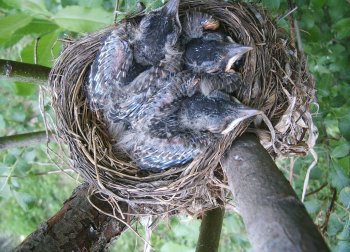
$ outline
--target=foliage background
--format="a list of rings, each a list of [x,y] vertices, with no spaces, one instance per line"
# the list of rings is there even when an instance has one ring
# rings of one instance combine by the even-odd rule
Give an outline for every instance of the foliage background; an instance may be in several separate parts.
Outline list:
[[[350,115],[349,111],[350,77],[349,65],[350,55],[350,4],[348,0],[294,0],[298,9],[294,14],[299,23],[304,49],[308,59],[309,67],[317,82],[318,110],[316,105],[314,118],[320,134],[316,150],[319,156],[319,162],[312,172],[305,204],[307,209],[322,232],[333,251],[350,251],[350,161],[349,157],[350,143]],[[62,39],[79,37],[107,25],[113,23],[115,0],[0,0],[0,58],[39,64],[50,67],[63,47]],[[44,221],[56,212],[77,184],[77,180],[60,172],[47,157],[45,145],[38,145],[0,151],[0,250],[13,246],[34,230],[38,224]],[[0,79],[0,136],[43,130],[44,126],[38,106],[38,86],[16,82],[12,83]],[[156,251],[194,251],[200,221],[179,217],[164,222],[154,230],[151,241]],[[242,221],[238,215],[230,213],[225,216],[223,231],[220,243],[220,251],[249,251],[250,247]],[[307,168],[312,161],[310,156],[293,160],[293,174],[291,183],[300,197]],[[142,251],[143,242],[128,230],[118,241],[118,249],[112,247],[110,251]],[[261,3],[268,8],[276,19],[287,12],[288,7],[286,1],[276,0],[262,0]],[[136,5],[136,1],[120,0],[120,10],[131,11]],[[289,178],[290,159],[279,163],[281,168]],[[149,9],[162,5],[161,1],[144,1]],[[281,28],[288,30],[288,18],[277,21]],[[142,235],[144,228],[140,225],[135,227]]]

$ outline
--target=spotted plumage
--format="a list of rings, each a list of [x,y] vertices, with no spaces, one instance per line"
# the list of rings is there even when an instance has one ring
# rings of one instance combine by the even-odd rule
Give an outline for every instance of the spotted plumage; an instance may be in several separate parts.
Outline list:
[[[131,74],[129,70],[133,67],[133,52],[130,43],[131,35],[134,31],[134,27],[130,24],[124,23],[117,28],[111,31],[106,37],[102,44],[102,46],[96,58],[91,66],[86,87],[86,92],[89,104],[91,109],[103,109],[110,104],[109,103],[110,94],[116,92],[123,96],[123,86],[125,86]]]

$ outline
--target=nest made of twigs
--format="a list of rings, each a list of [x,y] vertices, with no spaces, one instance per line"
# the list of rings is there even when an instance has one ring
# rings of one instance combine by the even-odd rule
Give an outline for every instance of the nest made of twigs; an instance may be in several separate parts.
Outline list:
[[[242,122],[236,130],[225,137],[215,146],[189,164],[182,167],[161,172],[143,175],[126,157],[118,155],[112,151],[112,145],[105,126],[99,119],[97,114],[89,111],[83,89],[85,78],[91,64],[95,58],[105,36],[119,24],[116,24],[78,40],[68,46],[56,61],[50,76],[52,104],[57,119],[56,126],[58,141],[69,146],[72,167],[86,180],[97,188],[90,193],[102,192],[115,208],[118,209],[118,201],[126,201],[136,214],[175,214],[182,210],[192,214],[226,203],[229,199],[226,180],[219,163],[221,157],[234,139],[245,131],[251,125],[250,130],[256,132],[265,148],[276,158],[307,154],[315,142],[315,134],[309,106],[314,100],[314,82],[306,67],[306,60],[291,44],[285,32],[279,31],[264,9],[255,5],[244,3],[230,3],[224,2],[183,0],[180,5],[180,14],[189,9],[193,9],[210,14],[221,23],[227,33],[241,44],[252,46],[254,50],[249,53],[246,59],[242,74],[245,85],[239,90],[237,97],[243,104],[259,109],[268,117],[274,128],[274,139],[265,124],[256,121],[252,127],[250,120]]]

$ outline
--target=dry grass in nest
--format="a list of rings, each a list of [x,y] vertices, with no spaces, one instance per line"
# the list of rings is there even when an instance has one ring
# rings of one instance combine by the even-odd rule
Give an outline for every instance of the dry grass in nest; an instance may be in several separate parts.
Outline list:
[[[118,212],[118,201],[126,201],[136,214],[172,215],[184,210],[190,214],[196,214],[205,210],[228,202],[229,198],[226,180],[219,163],[221,156],[235,138],[247,130],[252,120],[241,123],[236,130],[223,138],[215,147],[208,149],[206,153],[184,167],[168,170],[162,173],[143,174],[125,157],[112,152],[112,146],[105,125],[98,120],[98,115],[89,111],[83,89],[85,76],[100,47],[104,37],[119,24],[116,24],[81,39],[69,45],[57,60],[50,76],[52,103],[57,119],[56,127],[59,143],[69,145],[71,165],[82,177],[93,185],[95,189],[91,193],[102,192]],[[219,20],[228,34],[241,44],[252,46],[255,49],[248,54],[243,73],[245,84],[238,93],[238,99],[246,105],[259,109],[267,115],[274,128],[275,137],[271,138],[271,131],[266,129],[266,125],[256,120],[249,130],[256,132],[265,148],[276,158],[307,154],[315,142],[315,131],[310,112],[310,105],[314,100],[314,82],[306,68],[306,61],[298,51],[290,45],[286,34],[280,32],[264,10],[251,4],[185,0],[181,2],[180,13],[190,8],[209,13]]]

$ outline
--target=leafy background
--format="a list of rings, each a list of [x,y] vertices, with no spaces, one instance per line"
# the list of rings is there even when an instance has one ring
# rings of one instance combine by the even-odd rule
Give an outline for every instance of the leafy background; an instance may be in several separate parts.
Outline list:
[[[343,0],[294,0],[298,10],[294,13],[299,24],[305,52],[308,58],[309,68],[317,82],[317,93],[319,109],[315,108],[314,118],[320,134],[316,148],[319,158],[318,164],[312,171],[305,205],[333,251],[350,251],[350,162],[349,158],[350,140],[349,86],[350,32],[350,2]],[[0,58],[44,65],[50,67],[64,45],[64,38],[76,38],[113,23],[115,0],[0,0]],[[24,148],[15,148],[0,152],[0,251],[13,246],[37,228],[38,224],[44,221],[56,212],[77,184],[77,180],[59,171],[47,157],[45,145],[35,145]],[[44,124],[40,114],[38,100],[38,85],[17,82],[11,83],[0,79],[0,136],[43,130]],[[194,251],[200,222],[186,217],[179,217],[162,222],[153,232],[151,242],[156,251]],[[220,251],[249,251],[250,247],[242,221],[238,215],[231,213],[225,215],[222,237],[220,243]],[[300,197],[307,168],[313,160],[308,156],[294,160],[294,171],[291,183]],[[142,251],[143,242],[128,230],[118,241],[118,249],[112,246],[110,251]],[[279,0],[262,0],[261,3],[277,18],[287,12],[287,2]],[[120,10],[131,11],[136,5],[136,1],[120,0]],[[279,164],[287,177],[290,166],[290,159]],[[162,5],[161,1],[144,1],[149,9]],[[283,28],[288,30],[288,19],[282,19],[277,23]],[[139,225],[134,228],[143,234],[143,226]]]

